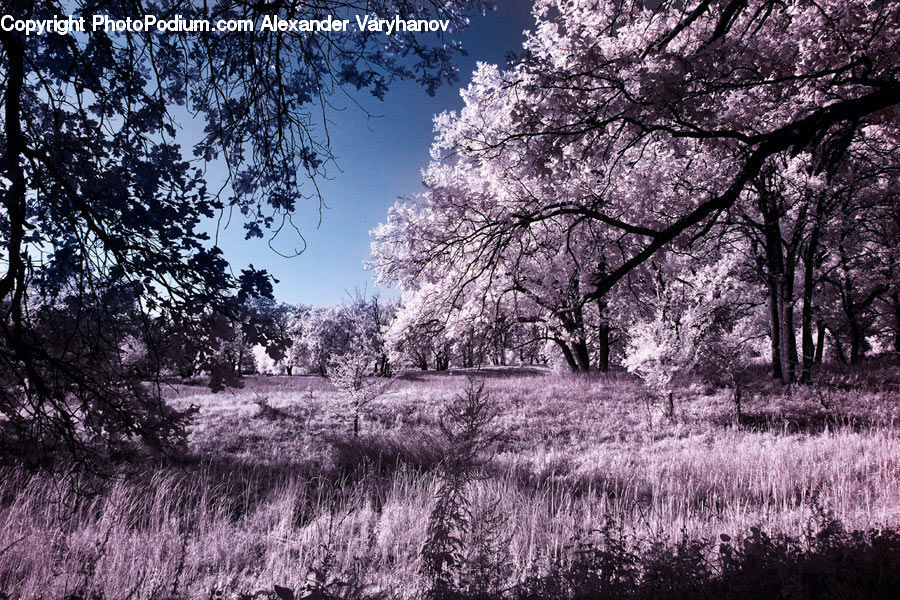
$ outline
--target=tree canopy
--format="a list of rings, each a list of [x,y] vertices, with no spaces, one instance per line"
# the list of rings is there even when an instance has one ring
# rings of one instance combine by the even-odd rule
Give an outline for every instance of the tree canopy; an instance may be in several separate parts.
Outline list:
[[[762,229],[762,276],[773,288],[773,344],[793,340],[794,279],[802,248],[811,270],[809,291],[821,281],[824,222],[832,236],[840,221],[826,219],[827,208],[843,194],[863,221],[876,217],[884,238],[897,242],[896,201],[897,132],[900,98],[900,6],[891,2],[735,0],[649,3],[539,0],[534,5],[535,26],[527,36],[524,53],[503,69],[482,63],[463,92],[464,108],[439,115],[422,197],[398,203],[374,234],[374,265],[381,277],[417,294],[426,285],[447,301],[448,319],[464,302],[481,303],[485,286],[514,298],[518,319],[539,319],[566,333],[555,337],[563,351],[574,354],[589,335],[585,308],[596,302],[593,328],[608,328],[608,304],[664,251],[698,251],[698,245],[722,235],[741,210]],[[896,286],[896,277],[879,268],[882,283],[848,301],[851,313]],[[850,243],[829,244],[829,261],[853,251]],[[779,231],[779,219],[801,222],[792,241],[788,224]],[[783,347],[774,362],[796,355],[796,347]],[[852,226],[861,253],[868,235]],[[806,336],[812,312],[810,295],[804,317]],[[872,204],[877,189],[891,190]]]
[[[290,217],[298,204],[318,197],[315,181],[331,160],[326,121],[335,94],[367,92],[380,99],[397,79],[415,79],[429,92],[457,75],[452,61],[459,45],[436,34],[353,32],[344,33],[248,32],[173,33],[151,30],[32,35],[17,31],[0,31],[0,96],[3,104],[0,150],[3,271],[0,277],[0,400],[2,444],[42,460],[63,447],[88,457],[99,447],[140,436],[158,446],[176,432],[181,416],[165,409],[152,387],[134,381],[123,358],[123,339],[138,338],[159,345],[157,322],[175,323],[189,340],[226,338],[246,299],[272,294],[271,278],[251,266],[235,275],[209,232],[215,219],[238,212],[249,237],[271,237],[294,228]],[[198,3],[184,0],[71,2],[4,2],[4,11],[17,19],[49,19],[55,15],[140,17],[258,20],[269,14],[291,19],[359,12],[449,20],[454,31],[467,24],[463,13],[489,4],[469,1],[381,0],[358,2],[266,2],[226,0]],[[214,350],[199,352],[216,381],[223,381]],[[190,140],[181,124],[190,119],[202,123],[202,136]],[[213,163],[225,166],[226,180],[208,180],[206,170]],[[266,329],[253,326],[248,335],[265,344]]]

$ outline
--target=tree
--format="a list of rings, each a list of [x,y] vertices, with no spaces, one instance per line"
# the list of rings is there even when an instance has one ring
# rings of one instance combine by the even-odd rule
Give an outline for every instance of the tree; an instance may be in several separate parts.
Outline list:
[[[414,35],[270,33],[257,28],[245,33],[170,33],[154,29],[28,37],[17,31],[0,31],[0,94],[3,106],[0,134],[0,182],[4,271],[0,276],[0,407],[4,419],[3,446],[38,443],[52,450],[78,446],[88,454],[88,438],[112,443],[121,437],[143,437],[150,442],[162,442],[183,420],[165,407],[154,389],[107,373],[114,368],[90,349],[107,345],[101,328],[113,327],[117,293],[134,298],[141,317],[140,335],[148,344],[160,342],[153,323],[171,324],[189,341],[204,340],[195,366],[219,373],[213,348],[234,332],[241,306],[250,298],[271,295],[271,280],[252,267],[232,276],[224,256],[205,230],[208,221],[239,212],[248,237],[267,237],[274,248],[278,233],[294,229],[290,216],[299,202],[316,195],[314,178],[324,172],[331,159],[325,119],[335,93],[367,90],[380,99],[394,80],[414,78],[429,91],[455,76],[451,59],[459,47],[449,40]],[[186,19],[248,19],[258,23],[262,17],[309,18],[354,11],[450,19],[453,29],[464,25],[463,9],[483,4],[459,1],[379,0],[362,2],[262,3],[243,0],[140,2],[113,0],[61,2],[10,2],[4,10],[17,19],[46,19],[65,14],[137,19],[180,15]],[[192,140],[189,158],[176,140],[183,118],[202,122],[203,136]],[[223,166],[228,175],[208,188],[204,172],[213,162]],[[69,321],[57,319],[50,299],[73,306]],[[78,345],[56,341],[78,339]]]
[[[398,369],[407,369],[414,368],[424,371],[431,365],[437,370],[442,370],[442,359],[447,356],[450,343],[441,314],[440,304],[432,292],[440,292],[425,286],[418,290],[405,292],[395,317],[385,332],[385,343],[391,363]]]
[[[631,372],[636,374],[655,392],[667,398],[669,415],[674,416],[674,388],[689,375],[696,374],[716,383],[725,383],[732,386],[737,418],[740,416],[740,377],[751,356],[748,341],[757,335],[754,329],[752,296],[735,273],[742,258],[738,253],[732,252],[719,257],[712,256],[701,262],[689,257],[670,255],[656,268],[654,280],[655,294],[647,303],[649,309],[644,316],[635,320],[629,334],[624,365]]]
[[[373,265],[379,277],[419,296],[415,303],[426,306],[432,321],[454,330],[453,323],[488,322],[496,335],[499,323],[539,323],[546,327],[545,336],[556,344],[572,371],[588,371],[591,367],[591,341],[597,340],[607,349],[600,368],[608,368],[608,325],[602,303],[594,303],[588,295],[593,264],[604,259],[597,253],[603,243],[592,228],[579,226],[566,216],[544,221],[511,242],[506,231],[496,231],[496,238],[480,238],[482,232],[496,228],[510,218],[509,213],[526,202],[517,195],[528,183],[509,180],[484,163],[460,161],[450,164],[432,163],[425,174],[426,193],[421,198],[398,202],[391,209],[386,223],[374,230]],[[566,193],[558,183],[554,193]],[[451,339],[458,338],[461,332],[449,334]],[[505,174],[513,172],[505,168],[499,170]]]
[[[768,289],[773,375],[788,383],[794,381],[796,365],[801,365],[800,382],[809,383],[816,356],[822,357],[827,315],[848,314],[846,330],[856,333],[857,360],[862,333],[857,316],[860,310],[872,304],[891,284],[890,251],[876,252],[875,246],[895,246],[898,239],[890,224],[890,207],[895,201],[888,189],[896,176],[897,142],[891,128],[870,125],[848,132],[841,158],[824,162],[809,152],[775,157],[766,173],[756,181],[747,198],[732,211],[751,243],[759,277]],[[860,306],[839,290],[853,285],[848,273],[850,247],[871,255],[867,267],[855,271],[869,280],[871,298],[867,293]],[[801,329],[802,357],[798,362],[794,305],[801,304]],[[843,264],[845,275],[838,278],[835,273],[838,264]],[[813,339],[813,319],[818,321],[818,340]],[[840,327],[832,326],[833,334]]]
[[[270,374],[276,373],[282,370],[288,375],[292,374],[293,364],[290,360],[291,352],[293,327],[297,317],[298,308],[289,304],[279,302],[269,299],[259,299],[252,303],[250,308],[251,320],[257,327],[266,331],[267,345],[255,345],[250,348],[250,352],[254,359],[257,372],[264,372]]]
[[[890,304],[892,292],[897,286],[896,256],[900,238],[896,217],[898,209],[897,184],[900,173],[900,137],[895,127],[870,127],[849,146],[848,158],[836,178],[842,185],[834,213],[834,224],[825,231],[824,243],[830,251],[822,260],[823,286],[833,299],[832,305],[822,318],[831,332],[839,360],[849,359],[851,365],[860,362],[865,354],[869,337],[882,334],[876,327],[879,316],[878,304]],[[850,346],[848,356],[844,356],[843,344]]]
[[[358,293],[354,298],[339,305],[298,309],[288,333],[291,341],[290,358],[293,365],[327,377],[331,365],[339,356],[348,356],[352,353],[363,354],[372,358],[369,368],[372,374],[387,377],[391,372],[391,364],[385,339],[385,334],[393,319],[396,308],[392,302],[385,302],[376,295],[370,298]]]
[[[485,278],[512,294],[574,290],[567,300],[544,307],[563,327],[591,302],[607,333],[610,295],[664,248],[686,249],[715,229],[730,209],[757,196],[764,199],[763,221],[771,240],[769,258],[781,256],[767,271],[776,281],[772,336],[780,347],[779,364],[788,361],[784,377],[792,377],[797,349],[792,348],[795,269],[806,249],[810,267],[818,260],[812,233],[823,210],[808,209],[788,238],[789,252],[785,255],[766,179],[779,176],[794,156],[805,155],[811,178],[832,173],[846,156],[850,143],[863,128],[895,125],[900,94],[896,40],[899,7],[895,3],[830,1],[814,3],[743,0],[646,3],[538,0],[533,11],[537,22],[526,40],[525,52],[504,69],[481,64],[463,94],[464,108],[436,117],[436,135],[425,179],[428,189],[426,201],[395,208],[384,228],[376,232],[376,264],[385,278],[414,287],[416,277],[443,281],[446,294],[476,297]],[[810,195],[796,201],[815,207],[818,196]],[[804,323],[813,310],[811,301],[803,312]],[[575,286],[556,280],[565,273]],[[396,244],[405,234],[416,241]],[[567,267],[552,259],[565,255]]]
[[[344,407],[341,411],[343,417],[349,415],[352,426],[352,432],[355,438],[359,435],[361,418],[363,412],[369,403],[384,393],[394,380],[373,377],[372,366],[377,358],[364,349],[356,348],[348,350],[345,354],[333,357],[328,368],[328,379],[343,397]]]
[[[898,8],[890,3],[834,2],[785,5],[765,0],[751,1],[662,3],[654,10],[639,2],[612,3],[600,8],[589,2],[557,2],[549,0],[536,3],[537,26],[527,41],[527,56],[496,82],[476,82],[470,96],[479,99],[463,108],[451,133],[442,136],[442,148],[487,160],[510,153],[534,173],[583,175],[596,194],[560,197],[512,217],[504,226],[520,226],[564,212],[601,223],[622,235],[626,252],[613,256],[597,275],[592,295],[599,298],[657,251],[685,234],[703,227],[734,204],[771,158],[783,152],[809,149],[823,164],[841,159],[848,133],[863,125],[895,119],[900,93],[893,40]],[[492,117],[485,108],[498,106],[497,96],[510,96],[511,113]]]

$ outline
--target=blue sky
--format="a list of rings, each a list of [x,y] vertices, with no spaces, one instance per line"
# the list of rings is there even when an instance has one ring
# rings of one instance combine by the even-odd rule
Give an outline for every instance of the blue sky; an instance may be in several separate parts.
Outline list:
[[[307,250],[299,257],[286,259],[273,252],[264,240],[244,240],[240,223],[234,223],[220,235],[219,243],[235,270],[250,264],[267,270],[280,280],[275,289],[276,297],[285,302],[309,304],[334,304],[344,300],[357,289],[376,292],[371,272],[364,270],[363,263],[370,255],[369,231],[384,220],[390,205],[400,196],[412,195],[421,190],[420,171],[428,162],[428,151],[433,137],[432,116],[442,111],[461,107],[459,88],[468,84],[476,61],[504,64],[507,52],[521,50],[523,30],[531,27],[530,4],[527,0],[500,0],[498,10],[483,16],[473,16],[471,26],[459,36],[469,55],[459,57],[460,80],[455,84],[442,86],[432,98],[422,88],[408,82],[393,87],[382,102],[366,94],[357,98],[368,111],[381,117],[370,119],[348,100],[346,110],[331,115],[330,137],[342,173],[333,167],[328,168],[331,179],[320,184],[328,209],[324,210],[320,227],[318,208],[313,201],[299,209],[295,219],[307,243]],[[299,245],[298,241],[282,234],[275,245],[289,252]],[[394,296],[396,291],[377,288],[381,296]],[[210,189],[217,185],[211,176]]]

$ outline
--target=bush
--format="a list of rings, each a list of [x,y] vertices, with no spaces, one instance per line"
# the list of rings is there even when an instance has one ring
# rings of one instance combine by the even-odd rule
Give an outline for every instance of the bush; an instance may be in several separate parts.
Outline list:
[[[575,600],[605,598],[641,600],[693,599],[750,600],[771,600],[777,598],[894,598],[900,586],[900,530],[846,531],[837,521],[825,518],[815,533],[800,538],[784,535],[768,535],[755,526],[748,537],[736,541],[723,533],[718,543],[684,538],[674,544],[659,541],[639,544],[640,550],[630,550],[621,531],[608,527],[594,533],[598,538],[595,542],[580,538],[565,551],[565,556],[544,575],[534,576],[512,590],[507,596],[516,600]]]

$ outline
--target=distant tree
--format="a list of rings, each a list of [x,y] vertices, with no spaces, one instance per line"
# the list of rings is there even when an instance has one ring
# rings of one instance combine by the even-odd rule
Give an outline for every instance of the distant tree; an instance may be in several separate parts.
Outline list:
[[[316,373],[323,376],[327,375],[327,367],[332,355],[342,354],[349,349],[352,336],[349,323],[345,321],[339,307],[313,307],[306,311],[294,330],[293,345],[293,353],[299,366],[308,372]]]
[[[436,306],[428,301],[429,295],[423,292],[408,292],[403,295],[396,317],[386,331],[385,339],[391,363],[400,369],[416,369],[424,371],[435,365],[437,354],[450,343],[444,334],[444,327],[438,314],[431,311]]]
[[[449,170],[435,164],[425,175],[429,190],[422,198],[398,203],[389,211],[387,222],[374,230],[373,265],[382,280],[397,284],[407,292],[403,311],[420,311],[415,320],[421,332],[426,324],[432,332],[440,328],[451,343],[463,343],[475,323],[483,342],[493,343],[495,359],[511,348],[500,340],[516,325],[530,323],[544,326],[543,335],[557,345],[568,366],[575,371],[589,371],[592,363],[591,341],[607,350],[600,362],[601,371],[608,368],[608,330],[605,317],[599,315],[598,306],[586,295],[591,286],[583,265],[603,259],[596,255],[597,242],[588,229],[567,229],[569,220],[561,218],[561,223],[544,223],[541,231],[521,238],[508,248],[471,248],[469,240],[506,217],[499,199],[504,197],[503,191],[472,190],[469,186],[484,186],[487,175],[470,166]],[[472,274],[473,263],[483,260],[487,254],[491,257]],[[526,345],[536,340],[521,340]]]
[[[348,349],[345,354],[332,357],[328,370],[328,379],[335,387],[341,395],[339,401],[342,405],[338,410],[339,415],[351,421],[351,430],[354,436],[359,436],[362,415],[369,403],[384,393],[394,380],[374,376],[372,366],[376,359],[370,352],[363,348]]]
[[[293,344],[292,333],[294,324],[297,318],[298,308],[292,305],[267,299],[261,299],[255,302],[254,310],[259,326],[267,330],[270,341],[266,346],[255,346],[259,351],[255,353],[257,364],[262,363],[269,364],[276,368],[283,368],[286,374],[290,375],[292,371],[292,364],[290,360],[290,351]]]
[[[215,350],[216,362],[223,365],[233,373],[233,379],[240,379],[241,375],[257,373],[260,367],[254,348],[263,348],[263,353],[258,358],[278,363],[285,358],[292,343],[288,329],[291,307],[266,298],[249,300],[240,307],[238,314],[238,326],[234,327]]]
[[[373,359],[369,370],[375,375],[390,376],[391,366],[384,337],[386,331],[394,317],[395,307],[393,303],[384,301],[376,295],[369,298],[363,295],[358,295],[352,299],[339,305],[299,309],[288,329],[291,345],[289,355],[294,365],[327,377],[329,366],[337,357],[348,356],[354,352],[361,352]]]
[[[847,158],[831,181],[831,187],[836,189],[833,219],[823,231],[821,265],[823,294],[832,299],[824,308],[822,318],[831,335],[837,359],[855,364],[862,360],[869,345],[869,338],[889,337],[879,330],[880,308],[892,305],[900,277],[897,267],[900,242],[900,201],[897,191],[900,180],[900,132],[894,127],[871,127],[849,145]],[[896,341],[896,320],[894,320],[893,335]]]
[[[115,322],[116,292],[134,298],[142,318],[141,338],[148,344],[161,342],[155,322],[173,327],[186,344],[199,346],[194,367],[212,371],[214,385],[227,383],[226,370],[212,349],[241,330],[240,309],[249,298],[272,295],[268,275],[251,267],[234,275],[206,226],[213,218],[240,213],[248,237],[264,237],[276,248],[278,233],[295,229],[290,217],[297,205],[317,192],[301,181],[324,173],[331,159],[326,128],[328,111],[336,94],[366,90],[379,99],[396,79],[415,79],[431,93],[442,82],[456,77],[452,59],[459,46],[449,39],[412,34],[264,32],[180,34],[151,30],[32,36],[13,31],[0,32],[0,97],[3,107],[0,131],[0,184],[4,270],[0,277],[0,410],[3,416],[3,446],[37,443],[56,450],[98,439],[110,444],[130,435],[156,442],[177,431],[182,417],[165,408],[154,388],[107,374],[109,368],[91,348],[108,345],[98,326]],[[353,12],[449,19],[456,30],[466,23],[462,10],[484,7],[482,2],[399,0],[303,3],[236,0],[140,2],[114,0],[59,2],[7,2],[3,11],[18,19],[46,19],[63,15],[142,19],[145,14],[192,19],[310,18]],[[203,132],[184,156],[179,122],[199,121]],[[67,322],[51,317],[50,298],[74,307]],[[206,166],[219,163],[227,173],[224,181],[206,182]]]
[[[698,375],[714,382],[726,383],[732,387],[738,412],[740,405],[740,377],[750,358],[749,339],[758,335],[753,329],[753,297],[734,274],[742,256],[733,252],[719,258],[709,256],[702,262],[670,254],[655,270],[655,297],[648,299],[648,309],[644,315],[635,320],[630,328],[624,364],[627,369],[640,377],[648,387],[668,400],[668,415],[674,415],[674,391],[689,375]]]
[[[356,300],[362,302],[364,310],[371,316],[368,320],[370,324],[368,336],[371,341],[369,345],[375,357],[375,375],[382,377],[389,377],[393,374],[393,370],[385,337],[386,333],[392,322],[396,317],[398,302],[394,301],[385,301],[375,294],[371,299],[361,298]]]

